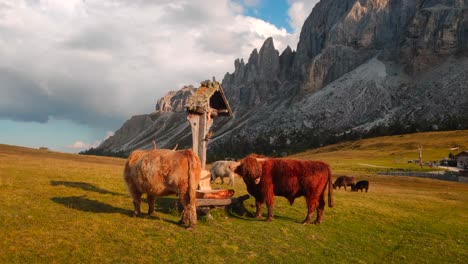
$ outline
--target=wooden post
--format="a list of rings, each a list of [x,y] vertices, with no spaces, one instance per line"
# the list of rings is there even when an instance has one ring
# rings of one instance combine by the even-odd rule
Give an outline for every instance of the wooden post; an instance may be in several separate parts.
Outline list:
[[[423,166],[422,161],[422,154],[423,148],[420,144],[420,146],[418,146],[419,156],[419,162],[421,167]]]
[[[188,113],[187,119],[191,126],[192,134],[192,149],[198,156],[200,160],[202,168],[201,178],[199,186],[200,190],[211,190],[210,180],[211,182],[210,172],[205,169],[206,165],[206,157],[207,148],[211,135],[210,129],[213,123],[213,118],[220,115],[225,116],[231,116],[232,113],[221,86],[221,85],[213,79],[213,82],[208,81],[202,82],[200,88],[196,90],[192,96],[188,98],[185,106]]]
[[[187,117],[188,120],[191,126],[192,134],[192,149],[198,156],[199,154],[199,125],[200,115],[193,114],[189,114]],[[204,168],[204,166],[201,167]]]
[[[206,154],[207,146],[209,139],[209,131],[213,123],[213,118],[209,117],[210,113],[205,112],[201,115],[193,114],[189,114],[187,118],[191,125],[192,133],[192,148],[195,153],[199,156],[203,170],[205,168],[206,162]]]
[[[208,141],[208,133],[213,121],[209,116],[210,113],[206,113],[200,114],[189,114],[187,118],[191,126],[192,132],[192,150],[199,156],[201,163],[202,168],[201,179],[199,185],[199,190],[211,190],[211,179],[209,171],[205,170],[206,162],[206,152]]]

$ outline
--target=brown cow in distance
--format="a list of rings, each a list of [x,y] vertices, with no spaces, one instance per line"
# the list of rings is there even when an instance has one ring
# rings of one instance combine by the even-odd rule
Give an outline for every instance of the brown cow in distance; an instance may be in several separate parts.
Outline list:
[[[173,194],[177,194],[184,209],[180,223],[185,225],[189,223],[189,228],[193,228],[196,224],[197,220],[196,209],[196,190],[200,181],[201,165],[199,158],[192,150],[184,150],[176,151],[164,149],[157,149],[155,150],[137,150],[131,153],[125,165],[124,174],[124,180],[126,183],[134,205],[134,216],[140,215],[140,211],[141,197],[143,193],[147,193],[148,207],[148,215],[154,215],[154,205],[156,196],[164,196]]]
[[[292,206],[296,197],[305,196],[308,212],[303,224],[310,224],[315,210],[317,213],[317,217],[314,223],[319,224],[322,220],[325,204],[325,190],[328,183],[328,206],[333,207],[331,182],[332,178],[329,165],[320,161],[310,161],[286,159],[274,158],[261,158],[254,154],[247,157],[232,165],[233,170],[242,177],[247,187],[248,192],[255,197],[256,203],[256,212],[255,217],[260,218],[263,203],[266,203],[268,211],[267,221],[271,221],[273,217],[274,196],[282,196],[286,198]]]
[[[346,187],[349,186],[353,187],[355,183],[356,182],[354,177],[352,176],[341,176],[337,178],[333,184],[333,189],[335,189],[338,187],[339,190],[343,185],[345,190],[346,190]]]

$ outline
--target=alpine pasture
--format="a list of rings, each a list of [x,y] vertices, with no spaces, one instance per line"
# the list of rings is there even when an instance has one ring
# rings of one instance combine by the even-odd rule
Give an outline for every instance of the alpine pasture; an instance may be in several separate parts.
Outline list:
[[[337,144],[293,155],[292,158],[322,160],[330,164],[335,178],[340,175],[354,176],[358,180],[368,180],[370,184],[369,193],[333,190],[334,208],[326,207],[322,225],[300,225],[305,216],[306,208],[304,198],[298,198],[292,206],[282,197],[276,197],[274,221],[264,222],[266,211],[260,221],[227,209],[213,209],[210,217],[199,215],[199,223],[194,230],[189,231],[178,225],[180,214],[175,205],[176,197],[161,197],[156,200],[157,218],[147,217],[132,218],[133,205],[122,178],[124,159],[68,154],[4,145],[0,146],[0,263],[217,263],[392,263],[465,263],[468,258],[468,184],[422,178],[378,175],[377,172],[394,169],[407,170],[433,170],[406,162],[418,158],[418,146],[423,145],[423,160],[437,160],[447,156],[452,145],[468,149],[468,130],[459,131],[422,133],[398,136],[375,138]],[[213,188],[234,188],[237,197],[247,193],[243,180],[237,179],[233,187],[214,183]],[[243,202],[249,212],[254,212],[254,197]],[[143,203],[142,212],[147,211],[147,204]]]

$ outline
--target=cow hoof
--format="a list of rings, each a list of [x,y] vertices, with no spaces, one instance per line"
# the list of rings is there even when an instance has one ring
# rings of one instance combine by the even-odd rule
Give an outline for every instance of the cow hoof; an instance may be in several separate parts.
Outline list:
[[[316,225],[320,224],[322,222],[320,221],[315,220],[313,223]]]
[[[181,220],[177,223],[180,225],[183,225],[184,226],[188,224],[188,221],[187,220],[183,221],[185,220]]]
[[[274,219],[272,218],[267,218],[266,221],[268,222],[270,222]]]
[[[148,216],[153,219],[160,220],[160,217],[155,214],[157,213],[151,213],[153,214],[149,214]]]

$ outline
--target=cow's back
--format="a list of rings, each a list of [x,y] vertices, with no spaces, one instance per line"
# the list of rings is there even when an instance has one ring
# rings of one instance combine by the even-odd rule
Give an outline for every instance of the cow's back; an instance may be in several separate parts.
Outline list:
[[[328,180],[330,170],[329,169],[329,165],[320,161],[310,161],[281,159],[271,159],[265,163],[264,168],[268,171],[265,175],[271,175],[272,179],[271,181],[274,187],[274,194],[280,196],[289,197],[288,199],[296,198],[307,194],[313,190],[324,188]]]
[[[226,177],[230,176],[231,170],[229,167],[230,164],[235,163],[231,161],[217,161],[215,162],[214,162],[210,170],[211,174],[216,176],[219,177]]]

